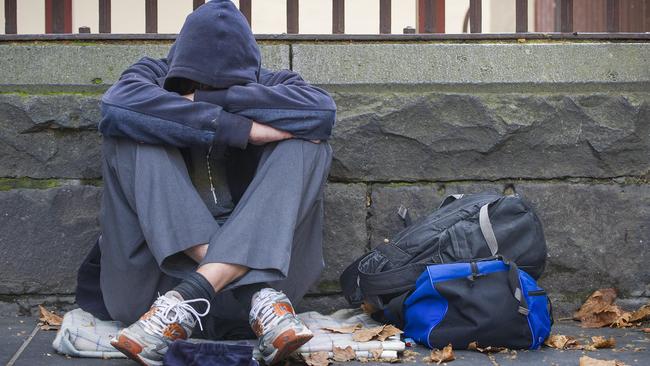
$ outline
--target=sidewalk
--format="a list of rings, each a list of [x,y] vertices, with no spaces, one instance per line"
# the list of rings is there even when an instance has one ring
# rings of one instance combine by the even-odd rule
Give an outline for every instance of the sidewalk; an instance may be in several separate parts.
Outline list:
[[[650,334],[644,334],[638,329],[613,329],[609,328],[593,329],[582,329],[574,322],[557,322],[553,329],[553,334],[561,334],[583,339],[596,335],[609,337],[613,336],[616,340],[616,349],[603,349],[591,352],[571,350],[560,350],[545,348],[539,351],[520,351],[488,355],[470,351],[455,351],[456,360],[446,364],[454,366],[484,365],[488,366],[501,365],[535,365],[578,366],[580,356],[587,355],[593,358],[605,360],[619,360],[630,366],[639,365],[650,365]],[[25,348],[15,361],[14,366],[50,365],[55,366],[69,366],[88,365],[107,366],[136,365],[131,360],[73,359],[55,353],[51,346],[56,332],[37,329],[37,317],[0,317],[0,333],[5,335],[0,342],[0,365],[6,365],[21,348]],[[429,350],[422,346],[411,349],[419,354],[412,360],[407,360],[402,363],[413,365],[428,365],[422,359],[430,354]],[[371,366],[383,364],[377,363],[348,362],[339,365]]]

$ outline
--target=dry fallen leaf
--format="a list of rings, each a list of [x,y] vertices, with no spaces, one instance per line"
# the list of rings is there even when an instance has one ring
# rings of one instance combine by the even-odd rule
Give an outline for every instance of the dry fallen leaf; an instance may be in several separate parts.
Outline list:
[[[313,352],[304,357],[304,359],[305,363],[309,366],[328,366],[330,363],[329,356],[328,352]]]
[[[40,327],[43,330],[58,330],[60,327],[63,319],[59,316],[54,313],[49,311],[41,305],[39,305],[39,309],[40,315],[39,317]]]
[[[467,350],[478,351],[476,352],[485,353],[501,353],[506,352],[509,350],[507,348],[503,347],[488,346],[486,347],[479,347],[478,343],[476,341],[472,342],[468,345]]]
[[[581,307],[574,315],[574,319],[580,321],[582,327],[589,328],[596,328],[608,326],[614,323],[624,315],[624,313],[619,307],[613,304],[617,295],[615,289],[611,288],[596,290],[585,302]]]
[[[403,361],[408,362],[415,362],[417,357],[417,356],[421,355],[419,353],[411,350],[408,350],[408,349],[403,352],[402,357]]]
[[[380,349],[373,349],[369,350],[369,355],[370,355],[372,360],[378,360],[380,359],[383,352],[383,349],[379,348]]]
[[[552,334],[544,343],[545,345],[552,348],[561,349],[572,349],[579,348],[578,342],[572,337],[564,335]]]
[[[616,347],[616,342],[614,337],[606,338],[602,336],[592,336],[591,338],[592,342],[591,346],[595,348],[595,349],[608,348],[612,348]]]
[[[644,305],[640,308],[632,313],[630,317],[630,322],[634,323],[646,321],[644,320],[650,320],[650,303],[645,305]]]
[[[371,340],[382,332],[385,326],[384,325],[371,328],[364,328],[355,330],[353,334],[353,340],[359,342],[367,342]]]
[[[455,355],[451,344],[449,344],[441,350],[436,349],[432,350],[431,354],[427,362],[435,362],[439,364],[443,362],[449,362],[455,360]]]
[[[356,354],[352,347],[348,345],[345,349],[338,347],[334,347],[333,350],[333,360],[339,362],[344,362],[348,361],[353,360],[356,358]]]
[[[642,322],[650,319],[650,304],[646,304],[637,310],[633,312],[624,312],[614,321],[613,325],[616,327],[622,328],[634,326],[638,325]]]
[[[363,328],[361,323],[357,323],[357,324],[340,327],[324,327],[321,329],[327,330],[331,332],[345,334],[350,334],[354,332],[355,330]]]
[[[380,341],[384,341],[388,338],[395,335],[403,333],[401,330],[396,327],[392,325],[386,325],[381,331],[376,338]]]
[[[582,356],[579,360],[579,366],[626,366],[623,362],[616,360],[604,360],[596,359],[586,356]]]

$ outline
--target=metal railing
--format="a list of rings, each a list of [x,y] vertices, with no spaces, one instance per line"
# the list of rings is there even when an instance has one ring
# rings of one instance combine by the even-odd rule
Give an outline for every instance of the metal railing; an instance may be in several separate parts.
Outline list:
[[[444,33],[444,10],[445,0],[417,0],[418,13],[417,18],[417,29],[408,27],[404,29],[404,33],[430,34],[437,33]],[[46,33],[58,34],[71,33],[71,0],[44,0],[46,4]],[[566,35],[573,33],[574,0],[544,0],[553,2],[555,30]],[[469,8],[465,21],[465,30],[469,25],[469,32],[479,35],[482,31],[482,0],[469,0]],[[606,30],[610,33],[619,32],[621,2],[627,0],[605,0]],[[345,0],[332,0],[332,35],[345,35]],[[299,34],[299,0],[286,0],[286,34],[291,35]],[[145,33],[154,34],[158,32],[158,0],[139,0],[145,2]],[[99,4],[98,20],[99,34],[111,33],[111,0],[97,0]],[[391,34],[391,0],[377,0],[379,4],[379,34],[384,35]],[[516,33],[528,33],[528,0],[515,0]],[[17,0],[5,0],[5,34],[10,35],[17,33]],[[253,0],[239,0],[239,8],[251,25]],[[204,4],[206,0],[192,0],[194,9]],[[645,13],[650,13],[650,1],[643,0],[645,8]],[[495,35],[493,34],[485,38],[508,38],[507,34]],[[79,27],[79,33],[91,33],[89,27]],[[648,38],[646,33],[638,32],[634,38]],[[650,17],[646,15],[645,23],[650,23]],[[650,24],[645,24],[646,30],[650,29]],[[350,38],[362,38],[365,36],[354,36]],[[611,35],[610,38],[621,38]],[[609,38],[603,34],[602,38]]]

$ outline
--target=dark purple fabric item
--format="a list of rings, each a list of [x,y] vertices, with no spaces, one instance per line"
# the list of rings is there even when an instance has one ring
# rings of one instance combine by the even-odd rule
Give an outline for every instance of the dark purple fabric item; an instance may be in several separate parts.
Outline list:
[[[259,366],[259,363],[252,358],[253,351],[253,347],[248,345],[213,343],[193,343],[179,340],[172,343],[164,357],[164,365],[177,366]]]

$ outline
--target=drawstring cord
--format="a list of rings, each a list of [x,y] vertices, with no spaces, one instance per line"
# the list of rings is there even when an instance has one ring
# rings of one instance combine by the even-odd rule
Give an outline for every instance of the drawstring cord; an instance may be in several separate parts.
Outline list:
[[[213,184],[213,180],[211,172],[210,159],[212,151],[212,144],[209,149],[206,157],[207,171],[209,180],[210,188],[214,201],[215,205],[218,205],[218,202],[217,197],[215,192],[215,188]]]

